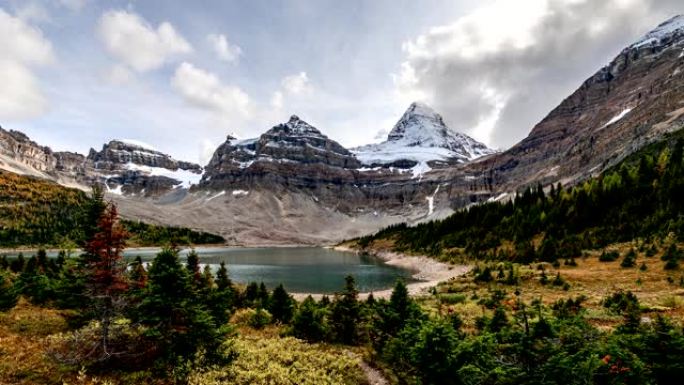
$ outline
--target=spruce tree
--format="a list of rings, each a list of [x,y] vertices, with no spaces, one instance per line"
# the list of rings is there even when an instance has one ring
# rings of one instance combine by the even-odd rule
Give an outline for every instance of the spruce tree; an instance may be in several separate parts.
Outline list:
[[[310,342],[317,342],[322,341],[326,338],[328,330],[325,320],[325,309],[321,309],[316,303],[312,297],[308,296],[299,306],[292,320],[292,332],[295,337],[306,340]]]
[[[195,250],[193,249],[188,253],[186,263],[186,267],[192,280],[194,285],[198,288],[201,286],[201,282],[202,278],[199,263],[199,257]]]
[[[18,296],[14,287],[8,275],[4,271],[0,271],[0,311],[6,311],[12,309],[16,304],[18,300]]]
[[[288,324],[292,318],[294,310],[294,299],[287,293],[282,284],[279,284],[273,291],[268,309],[272,316],[274,321],[278,321],[284,324]]]
[[[212,314],[219,325],[227,323],[233,310],[237,307],[238,303],[236,292],[228,275],[228,271],[224,262],[221,262],[214,281],[216,286],[212,292],[209,307]]]
[[[193,359],[198,351],[202,350],[204,359],[210,362],[214,362],[226,357],[221,355],[220,346],[225,337],[210,314],[204,307],[193,289],[191,279],[186,268],[182,266],[178,257],[178,250],[168,248],[161,251],[152,262],[148,272],[148,282],[141,301],[136,312],[136,321],[146,327],[145,336],[156,345],[156,350],[161,353],[160,363],[171,365],[183,364]]]
[[[84,250],[88,256],[87,275],[87,293],[91,300],[90,303],[95,306],[95,314],[100,322],[99,359],[104,360],[109,359],[114,353],[110,345],[110,336],[113,320],[126,309],[126,299],[124,295],[128,289],[128,283],[126,277],[126,265],[123,259],[123,253],[128,235],[119,222],[116,206],[108,204],[98,222],[97,230],[87,242]]]
[[[340,293],[336,294],[335,298],[332,304],[332,309],[330,317],[331,330],[336,341],[346,344],[356,344],[358,341],[360,314],[360,307],[358,301],[358,291],[355,286],[355,282],[352,276],[345,277],[345,289]]]

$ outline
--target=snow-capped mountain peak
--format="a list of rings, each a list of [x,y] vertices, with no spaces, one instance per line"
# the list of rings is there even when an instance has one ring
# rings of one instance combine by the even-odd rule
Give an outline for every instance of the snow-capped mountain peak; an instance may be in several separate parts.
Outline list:
[[[296,115],[292,115],[289,120],[285,123],[276,126],[271,130],[280,131],[284,131],[293,134],[302,134],[317,135],[321,135],[320,131],[303,120]]]
[[[438,160],[444,161],[453,160],[464,162],[472,160],[481,156],[496,152],[483,144],[464,134],[453,131],[446,125],[441,115],[424,103],[413,102],[391,130],[386,141],[381,143],[362,146],[352,150],[360,161],[366,165],[373,166],[412,165],[415,176],[430,170],[428,162]]]
[[[647,45],[658,44],[665,38],[675,34],[684,34],[684,15],[677,15],[664,22],[641,38],[641,39],[632,45],[631,48],[638,48]]]
[[[446,137],[448,129],[441,116],[425,103],[413,102],[400,119],[391,130],[388,136],[388,141],[404,140],[413,141],[417,144],[421,144],[431,146],[439,146],[442,138]]]

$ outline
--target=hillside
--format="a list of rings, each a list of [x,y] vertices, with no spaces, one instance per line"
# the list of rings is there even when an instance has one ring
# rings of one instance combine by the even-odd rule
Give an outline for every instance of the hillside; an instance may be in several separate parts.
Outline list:
[[[682,153],[684,142],[684,131],[680,130],[667,136],[665,140],[649,145],[599,176],[573,188],[550,185],[530,188],[510,199],[493,200],[487,203],[462,210],[442,220],[426,222],[412,227],[402,224],[389,227],[375,234],[358,239],[358,245],[363,248],[376,244],[389,245],[395,250],[416,253],[424,253],[449,259],[466,255],[488,260],[495,259],[528,263],[534,261],[551,261],[577,256],[582,249],[597,249],[611,243],[654,238],[664,239],[673,236],[678,240],[684,233],[684,209],[681,198],[684,194],[684,168]]]
[[[23,176],[7,172],[0,172],[0,247],[38,246],[47,247],[72,247],[82,244],[85,238],[85,227],[88,222],[88,195],[81,190],[69,188],[38,178]],[[124,220],[123,224],[131,234],[130,245],[151,246],[172,242],[184,244],[224,243],[223,238],[207,233],[194,231],[186,228],[151,225],[141,222]]]

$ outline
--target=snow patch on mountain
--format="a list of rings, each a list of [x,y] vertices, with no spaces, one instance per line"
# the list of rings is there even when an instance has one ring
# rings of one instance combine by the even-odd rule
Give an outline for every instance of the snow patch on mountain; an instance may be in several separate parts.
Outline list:
[[[202,175],[201,173],[197,173],[187,170],[178,169],[176,170],[172,170],[160,167],[153,167],[135,164],[136,163],[127,163],[125,167],[129,170],[141,172],[149,176],[159,176],[171,178],[179,182],[177,187],[189,188],[193,185],[198,184],[201,179]]]
[[[632,112],[632,108],[626,108],[618,114],[609,120],[603,127],[606,127],[612,124],[617,122],[627,115],[631,110]]]
[[[358,147],[351,150],[362,163],[366,165],[388,164],[406,160],[422,164],[416,171],[425,170],[428,161],[456,159],[461,162],[469,161],[484,155],[493,154],[494,150],[464,134],[453,131],[446,126],[442,117],[427,105],[413,102],[390,132],[385,142]]]
[[[684,33],[684,15],[677,15],[661,24],[655,29],[651,31],[630,47],[631,48],[639,48],[646,45],[651,45],[660,43],[661,40],[668,36],[677,32]]]
[[[133,139],[119,139],[118,141],[131,146],[138,147],[145,150],[153,151],[157,151],[154,147],[142,141],[137,140]]]

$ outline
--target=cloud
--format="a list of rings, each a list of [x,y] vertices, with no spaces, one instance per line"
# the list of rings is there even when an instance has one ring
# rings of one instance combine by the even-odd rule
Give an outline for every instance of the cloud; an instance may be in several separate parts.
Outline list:
[[[51,43],[45,38],[40,30],[31,26],[24,21],[7,13],[0,7],[0,83],[2,87],[0,94],[0,119],[24,119],[39,116],[47,110],[48,102],[41,90],[36,77],[32,70],[52,63],[54,59]]]
[[[211,112],[219,123],[226,125],[232,125],[241,122],[250,117],[251,102],[248,95],[237,86],[224,85],[216,75],[199,68],[187,62],[183,62],[177,68],[171,82],[172,86],[184,99],[188,103],[194,106]]]
[[[221,34],[208,34],[207,39],[220,60],[230,63],[237,63],[237,62],[242,54],[242,49],[237,45],[230,43],[225,35]]]
[[[614,57],[621,49],[671,15],[669,11],[678,8],[676,2],[621,0],[609,0],[598,2],[587,0],[530,0],[522,2],[499,0],[458,19],[454,23],[433,28],[403,45],[405,59],[393,78],[399,100],[405,104],[417,98],[426,101],[442,113],[451,127],[471,133],[477,138],[495,146],[509,146],[526,135],[534,125],[592,74]]]
[[[284,104],[284,96],[282,91],[275,91],[272,96],[271,101],[271,106],[275,109],[279,110],[283,108]]]
[[[303,95],[311,92],[313,90],[306,72],[302,72],[292,75],[286,76],[281,83],[283,88],[286,93],[293,95]]]
[[[16,15],[18,18],[27,22],[46,23],[52,22],[52,18],[46,8],[40,4],[33,2],[27,2],[22,5],[22,7],[16,10]]]
[[[117,64],[113,66],[104,74],[105,80],[109,83],[113,85],[121,85],[129,83],[134,77],[134,74],[125,66]]]
[[[175,57],[192,51],[192,47],[174,28],[169,22],[163,22],[155,29],[150,24],[137,14],[122,10],[110,10],[103,14],[98,23],[98,33],[108,52],[114,57],[138,72],[144,72],[158,68]]]
[[[59,0],[59,3],[63,6],[73,11],[79,11],[84,8],[88,1],[89,0]]]

